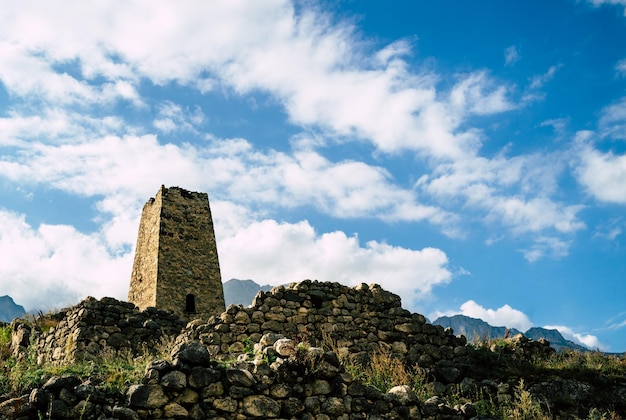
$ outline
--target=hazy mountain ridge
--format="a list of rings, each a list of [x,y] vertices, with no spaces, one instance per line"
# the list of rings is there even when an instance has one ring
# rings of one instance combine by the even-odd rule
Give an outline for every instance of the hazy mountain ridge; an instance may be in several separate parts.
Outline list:
[[[509,329],[508,336],[514,336],[522,332],[521,331],[501,326],[493,326],[480,319],[468,317],[463,315],[455,315],[451,316],[442,316],[431,322],[434,324],[440,325],[446,328],[452,328],[456,334],[463,334],[469,341],[484,340],[499,338],[503,338]]]
[[[225,305],[227,306],[231,304],[240,304],[247,306],[251,304],[258,291],[269,291],[274,287],[270,285],[265,285],[261,286],[252,280],[242,280],[233,278],[223,283]]]
[[[26,313],[23,306],[16,304],[10,296],[6,295],[4,296],[0,296],[0,322],[10,322],[14,319],[24,316]]]
[[[582,351],[589,351],[589,349],[572,341],[565,339],[558,330],[538,327],[533,327],[525,332],[521,332],[515,328],[510,329],[502,326],[492,326],[483,320],[462,315],[456,315],[452,316],[443,316],[438,318],[431,323],[452,328],[456,334],[464,334],[469,341],[504,338],[508,331],[508,336],[511,337],[521,333],[532,340],[547,339],[552,347],[559,351],[568,349]]]

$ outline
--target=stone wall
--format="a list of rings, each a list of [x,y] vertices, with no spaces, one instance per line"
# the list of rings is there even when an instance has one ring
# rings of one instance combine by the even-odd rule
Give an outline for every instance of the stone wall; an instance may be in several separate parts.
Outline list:
[[[105,350],[120,351],[128,351],[134,354],[141,353],[158,344],[165,339],[175,337],[185,325],[173,313],[148,307],[145,311],[140,311],[131,303],[118,301],[112,298],[104,298],[98,300],[90,296],[77,305],[56,315],[60,320],[58,324],[42,334],[37,340],[37,353],[40,361],[48,361],[60,364],[77,360],[99,359]]]
[[[423,315],[412,313],[402,308],[400,298],[375,284],[350,287],[335,283],[306,280],[286,286],[276,287],[268,292],[259,292],[251,306],[231,305],[218,317],[212,317],[207,324],[197,321],[191,322],[179,337],[178,342],[197,340],[206,345],[211,354],[218,359],[230,358],[245,353],[246,347],[257,345],[264,334],[273,333],[315,346],[323,346],[334,349],[340,357],[348,357],[357,363],[366,361],[373,352],[384,350],[410,365],[418,364],[422,367],[430,369],[435,377],[443,383],[450,383],[458,379],[460,372],[458,367],[468,363],[465,336],[455,336],[451,330],[427,323]]]
[[[342,419],[419,419],[424,418],[459,419],[470,418],[477,412],[470,403],[454,409],[444,405],[437,399],[421,402],[409,386],[397,386],[385,393],[360,383],[344,370],[335,354],[316,347],[296,351],[293,340],[265,337],[264,353],[271,349],[279,356],[274,363],[260,362],[243,362],[229,367],[215,362],[204,345],[196,341],[182,343],[172,350],[172,361],[158,360],[149,364],[141,384],[131,385],[124,396],[110,394],[105,387],[89,380],[84,381],[75,376],[54,377],[27,395],[0,403],[0,417],[10,419],[32,419],[43,418],[66,419],[82,418],[87,419],[201,419],[240,420],[253,418],[264,419],[276,418],[321,420]]]
[[[163,185],[154,198],[150,199],[144,206],[138,234],[136,252],[129,290],[129,301],[135,303],[141,310],[151,306],[171,311],[184,320],[199,318],[206,320],[209,316],[221,313],[225,309],[222,283],[212,218],[207,193],[191,192],[178,187],[165,188]]]
[[[173,314],[152,309],[140,312],[131,304],[108,298],[98,300],[90,298],[62,313],[60,325],[39,337],[38,351],[48,359],[62,362],[78,356],[97,360],[105,355],[106,348],[121,349],[127,344],[132,351],[141,351],[164,335],[177,336],[168,360],[155,360],[148,365],[142,382],[130,385],[124,394],[114,393],[99,378],[54,377],[28,394],[9,399],[0,397],[0,418],[13,419],[146,419],[161,418],[202,419],[207,418],[241,420],[248,418],[313,419],[374,419],[411,418],[460,420],[475,417],[480,403],[486,401],[508,404],[515,398],[520,377],[499,371],[505,366],[524,368],[526,360],[545,357],[554,352],[547,342],[529,340],[521,335],[508,339],[513,346],[494,346],[489,357],[466,346],[464,337],[455,337],[451,331],[426,323],[424,317],[401,309],[399,297],[374,285],[362,285],[352,288],[336,283],[305,281],[258,294],[251,307],[230,305],[220,316],[211,317],[208,322],[192,321],[178,334],[182,325]],[[593,406],[610,407],[618,414],[625,413],[626,384],[617,379],[587,382],[572,378],[560,378],[551,373],[544,378],[529,376],[528,388],[536,399],[549,405],[551,412],[586,417]],[[412,367],[416,362],[424,376],[422,384],[429,398],[419,399],[406,383],[384,393],[362,383],[345,371],[344,360],[364,361],[381,349]]]

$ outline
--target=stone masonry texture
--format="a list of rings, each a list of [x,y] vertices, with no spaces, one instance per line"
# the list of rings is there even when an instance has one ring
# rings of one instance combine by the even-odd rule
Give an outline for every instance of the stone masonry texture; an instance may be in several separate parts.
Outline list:
[[[154,197],[149,200],[144,206],[140,223],[133,269],[130,283],[128,299],[142,310],[150,307],[154,307],[172,312],[184,320],[197,319],[206,319],[225,310],[223,290],[212,218],[207,193],[191,192],[178,187],[166,188],[162,186]]]

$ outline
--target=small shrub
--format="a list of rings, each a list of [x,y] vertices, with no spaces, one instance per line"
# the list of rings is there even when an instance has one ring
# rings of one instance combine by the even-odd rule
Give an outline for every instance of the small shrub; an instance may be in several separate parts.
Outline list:
[[[541,405],[534,399],[532,395],[525,387],[524,380],[521,378],[515,390],[515,398],[512,406],[504,410],[506,418],[516,420],[541,420],[545,419],[547,420],[552,418],[552,416],[543,413]]]
[[[357,379],[368,385],[372,386],[384,393],[395,386],[402,385],[408,385],[413,387],[417,384],[420,391],[425,389],[425,382],[419,372],[412,372],[406,368],[401,360],[392,356],[388,350],[381,350],[374,353],[366,365],[362,366],[351,363],[344,363],[346,370],[352,374]]]
[[[10,344],[11,343],[12,335],[12,331],[10,325],[3,325],[1,326],[0,327],[0,347],[2,347]]]
[[[169,358],[170,341],[166,340],[159,344],[143,351],[139,356],[135,356],[129,351],[116,351],[112,349],[105,349],[97,360],[86,360],[56,365],[48,362],[37,364],[36,344],[32,342],[24,356],[17,358],[13,355],[9,356],[0,370],[0,394],[6,394],[16,396],[24,394],[34,388],[42,385],[50,376],[76,375],[84,379],[92,377],[99,379],[107,390],[113,393],[124,393],[131,384],[140,383],[148,363],[153,360]]]

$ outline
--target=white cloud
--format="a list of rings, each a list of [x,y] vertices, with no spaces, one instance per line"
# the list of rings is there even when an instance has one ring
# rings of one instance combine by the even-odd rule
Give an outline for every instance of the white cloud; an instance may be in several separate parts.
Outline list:
[[[555,329],[559,331],[563,336],[565,338],[576,343],[584,346],[590,349],[595,350],[607,351],[608,347],[600,342],[596,336],[590,334],[578,333],[574,332],[572,328],[566,326],[554,325],[549,325],[542,327],[548,329]]]
[[[581,149],[580,158],[580,164],[576,171],[578,180],[587,190],[592,195],[597,199],[601,201],[623,204],[626,203],[626,155],[617,155],[612,152],[608,152],[604,153],[587,145]]]
[[[498,85],[481,71],[468,75],[455,89],[468,105],[467,110],[439,101],[435,87],[437,77],[429,72],[413,73],[401,56],[411,51],[409,42],[399,41],[371,54],[348,22],[336,22],[319,12],[305,9],[298,16],[288,1],[272,1],[243,6],[234,2],[174,4],[166,2],[132,3],[123,8],[105,4],[92,7],[77,6],[52,8],[42,4],[14,4],[4,10],[0,34],[11,42],[6,44],[14,59],[5,61],[6,72],[0,71],[0,78],[17,96],[27,100],[32,94],[53,102],[75,100],[84,102],[126,100],[141,104],[136,92],[142,77],[160,86],[173,82],[207,91],[215,85],[215,79],[241,93],[259,90],[271,93],[283,104],[292,121],[304,125],[316,125],[340,135],[365,139],[382,151],[393,152],[408,149],[438,156],[460,156],[475,146],[474,135],[459,128],[464,115],[496,113],[513,108],[506,87]],[[78,74],[72,75],[55,71],[56,66],[73,62]],[[165,119],[157,127],[167,130],[173,125]],[[24,75],[23,68],[32,69]]]
[[[540,89],[548,82],[552,80],[557,71],[562,65],[553,65],[543,74],[535,76],[531,79],[530,88],[531,90],[535,90]]]
[[[277,285],[309,278],[354,285],[362,282],[377,283],[401,296],[405,307],[412,307],[415,301],[428,295],[435,286],[449,282],[452,278],[446,254],[439,249],[429,248],[415,250],[398,247],[374,241],[361,245],[356,236],[350,237],[339,231],[318,235],[307,221],[291,224],[267,220],[252,222],[244,215],[235,223],[238,228],[229,230],[226,224],[220,224],[218,230],[218,247],[223,278],[253,278],[259,282]],[[125,299],[130,275],[133,253],[117,251],[111,248],[120,239],[114,236],[112,241],[107,223],[100,232],[88,235],[79,232],[72,226],[43,224],[36,228],[29,225],[23,216],[0,210],[0,250],[4,257],[0,269],[0,276],[3,280],[1,293],[10,295],[28,310],[58,308],[72,304],[89,295],[97,297],[108,296]],[[219,201],[212,206],[216,221],[224,221],[225,211],[233,210],[233,205]],[[139,218],[131,215],[132,222],[124,223],[124,229],[131,230],[134,241]],[[122,242],[128,242],[128,235],[123,235]],[[140,213],[138,208],[131,214]]]
[[[491,309],[485,308],[471,299],[460,306],[460,314],[470,317],[480,319],[494,326],[504,326],[510,328],[515,328],[523,332],[534,326],[529,319],[523,312],[517,310],[506,304],[497,309]]]
[[[499,113],[513,109],[515,105],[509,101],[508,96],[507,87],[495,85],[494,81],[489,79],[485,72],[475,72],[464,77],[452,88],[450,95],[450,103],[453,108],[457,109],[460,116],[464,113],[482,115]]]
[[[77,143],[83,141],[87,137],[110,134],[122,131],[132,131],[132,127],[124,124],[122,119],[116,116],[94,117],[58,108],[52,108],[42,107],[37,114],[21,113],[9,110],[7,117],[0,117],[0,146],[16,146],[21,149],[28,149],[30,146],[29,142],[39,142],[56,144],[63,143]]]
[[[535,239],[534,243],[532,244],[530,248],[522,250],[525,259],[531,263],[535,262],[546,257],[560,258],[568,255],[571,241],[566,241],[553,237],[540,237]]]
[[[626,59],[622,59],[617,62],[615,68],[618,75],[622,76],[626,76]]]
[[[159,109],[157,117],[153,122],[153,126],[164,133],[170,133],[174,131],[185,131],[198,132],[196,126],[202,124],[205,120],[204,114],[200,108],[196,107],[192,110],[188,109],[184,109],[181,106],[170,101],[166,101],[159,105]]]
[[[602,111],[599,123],[599,130],[601,135],[615,139],[626,140],[626,97],[624,97],[618,102],[606,107]]]
[[[485,69],[458,76],[450,90],[438,90],[439,75],[411,67],[405,59],[411,52],[411,43],[403,39],[375,51],[348,22],[336,20],[317,10],[295,9],[289,1],[274,0],[250,5],[231,1],[173,4],[168,2],[130,3],[121,8],[107,3],[90,6],[69,2],[54,8],[44,2],[16,2],[6,5],[0,25],[1,52],[0,79],[18,103],[30,104],[34,97],[50,110],[54,103],[67,109],[41,117],[16,115],[0,120],[7,128],[0,137],[0,144],[20,145],[18,156],[0,159],[0,172],[10,179],[44,184],[77,194],[99,197],[98,209],[107,216],[107,239],[113,243],[124,243],[126,227],[133,221],[122,216],[121,202],[125,208],[154,193],[155,182],[211,191],[226,202],[258,208],[312,206],[324,213],[338,218],[377,218],[387,221],[427,221],[440,226],[445,233],[459,235],[458,216],[444,207],[452,202],[466,204],[489,223],[496,221],[518,234],[549,230],[568,235],[585,226],[576,218],[581,206],[568,206],[551,199],[560,165],[543,165],[550,157],[484,158],[479,156],[484,134],[467,123],[474,117],[505,112],[517,107],[511,87],[491,77]],[[417,185],[429,193],[427,201],[411,188],[402,187],[384,167],[351,160],[331,161],[315,148],[295,147],[290,153],[255,149],[244,140],[215,140],[203,147],[160,144],[158,138],[132,127],[124,132],[125,122],[110,118],[97,126],[97,118],[67,111],[68,107],[128,101],[138,107],[144,106],[142,86],[184,86],[205,93],[220,87],[241,94],[261,91],[283,106],[291,122],[322,133],[315,146],[345,141],[371,142],[377,153],[417,152],[421,173],[435,167],[435,173]],[[184,108],[172,102],[162,102],[152,126],[167,135],[178,131],[195,134],[206,120],[201,110]],[[553,77],[559,66],[554,66],[530,83],[537,89]],[[520,57],[516,47],[508,47],[507,64]]]
[[[3,256],[0,272],[2,293],[12,296],[17,303],[23,305],[26,310],[59,308],[74,303],[88,295],[97,297],[112,296],[122,299],[126,298],[132,260],[130,254],[112,256],[109,250],[98,233],[87,235],[79,232],[72,226],[43,224],[37,227],[30,226],[22,215],[0,210],[0,252]]]
[[[626,319],[624,319],[626,315],[626,312],[621,312],[607,321],[607,329],[611,330],[615,330],[620,329],[626,327]]]
[[[453,226],[456,221],[454,216],[435,207],[419,203],[414,191],[396,186],[391,176],[385,169],[354,161],[332,162],[313,150],[296,150],[293,155],[271,150],[262,154],[244,140],[215,140],[202,149],[191,145],[159,144],[154,135],[120,137],[112,136],[95,139],[88,143],[56,145],[31,144],[16,157],[7,156],[0,160],[0,174],[17,182],[45,183],[63,191],[84,196],[105,195],[114,202],[123,195],[123,202],[135,202],[154,193],[155,181],[168,185],[183,185],[191,189],[215,191],[218,196],[239,203],[253,202],[257,206],[292,208],[312,205],[324,213],[341,218],[373,217],[389,221],[416,221],[427,220],[438,225]]]
[[[430,316],[434,319],[443,315],[450,316],[458,314],[482,320],[493,326],[503,326],[509,328],[515,328],[523,333],[534,326],[526,314],[506,304],[495,310],[484,307],[472,300],[470,300],[461,305],[460,311],[451,311],[444,313],[438,312]],[[548,326],[542,327],[546,329],[557,329],[565,338],[592,349],[608,350],[607,346],[603,345],[595,335],[576,333],[573,329],[566,326]]]
[[[613,241],[623,233],[626,226],[626,222],[624,221],[622,217],[617,217],[599,223],[593,236],[606,239],[609,241]]]
[[[584,207],[580,205],[567,205],[548,198],[558,189],[557,178],[563,170],[569,155],[541,155],[535,154],[510,158],[500,155],[490,159],[478,157],[459,160],[449,164],[440,164],[430,176],[425,176],[418,180],[416,186],[441,201],[458,199],[470,208],[480,210],[487,223],[505,226],[517,235],[528,234],[535,234],[546,231],[551,231],[561,234],[570,234],[586,227],[576,216]]]
[[[611,5],[620,5],[624,7],[624,16],[626,16],[626,0],[588,0],[590,3],[597,7],[597,6],[606,5],[604,4]]]
[[[511,66],[513,65],[521,59],[519,52],[516,47],[517,46],[510,46],[505,49],[505,66]]]
[[[6,25],[1,25],[0,33],[12,42],[5,45],[11,59],[0,77],[24,101],[37,94],[49,101],[56,100],[56,88],[79,101],[102,101],[102,94],[111,100],[128,100],[140,106],[139,86],[144,79],[158,85],[175,83],[208,91],[218,83],[241,94],[259,90],[269,93],[283,105],[293,123],[320,128],[325,136],[338,141],[363,140],[371,142],[378,151],[395,153],[406,150],[417,151],[426,163],[460,165],[467,161],[493,181],[455,190],[469,201],[475,193],[487,194],[495,205],[479,206],[514,227],[530,225],[532,231],[554,228],[565,232],[576,228],[575,207],[565,208],[568,219],[557,227],[551,215],[564,207],[546,197],[532,197],[533,189],[543,177],[525,177],[514,160],[478,158],[483,134],[465,124],[472,116],[501,113],[515,108],[510,89],[481,70],[460,76],[450,91],[437,92],[438,76],[428,71],[411,69],[403,57],[411,52],[411,44],[405,40],[395,42],[378,51],[371,51],[348,22],[336,21],[318,11],[303,9],[297,14],[288,1],[273,1],[244,6],[230,1],[176,5],[166,2],[132,3],[121,9],[105,3],[94,7],[75,6],[70,13],[62,7],[12,5],[5,10]],[[238,183],[227,186],[229,196],[247,195],[282,205],[309,203],[336,217],[380,217],[389,220],[428,220],[441,226],[449,234],[459,234],[450,223],[455,217],[438,206],[417,202],[414,191],[399,188],[386,170],[359,162],[329,162],[316,151],[299,151],[290,156],[279,153],[254,153],[247,157],[220,156],[214,163],[235,163],[235,168],[220,166],[227,171],[220,178],[238,177]],[[179,130],[194,131],[204,118],[200,110],[183,109],[170,101],[162,104],[152,126],[165,134]],[[109,170],[116,174],[131,161],[122,155],[119,163],[112,161],[115,154],[102,150],[105,163],[87,172],[78,185],[86,185],[88,177]],[[199,149],[178,152],[174,159],[196,175]],[[193,175],[173,176],[182,167],[168,168],[163,180],[182,179],[191,187],[201,182]],[[517,183],[529,197],[507,197],[503,190]],[[145,182],[154,171],[141,165],[132,182]],[[556,65],[531,84],[538,87],[554,75]],[[19,74],[13,63],[30,63],[33,73]],[[68,63],[75,67],[73,75],[57,71],[58,66]],[[63,177],[76,178],[69,170],[52,179],[58,187]],[[553,210],[547,214],[533,210],[540,206]],[[121,147],[118,141],[111,141],[113,149]],[[197,161],[183,163],[179,156]],[[101,145],[85,146],[96,151]],[[318,185],[312,181],[317,178],[323,181]],[[148,145],[148,154],[156,147]],[[72,150],[58,149],[71,155]]]
[[[362,283],[378,283],[384,288],[400,295],[403,299],[403,307],[412,307],[415,301],[429,294],[433,287],[449,282],[453,277],[447,267],[448,261],[445,252],[434,248],[415,250],[392,246],[385,243],[371,241],[361,245],[357,236],[349,236],[340,231],[318,234],[308,222],[304,221],[294,224],[277,222],[273,220],[264,220],[251,224],[234,235],[223,239],[219,244],[223,278],[254,278],[258,283],[275,285],[307,279],[317,279],[323,281],[335,281],[350,285]]]

